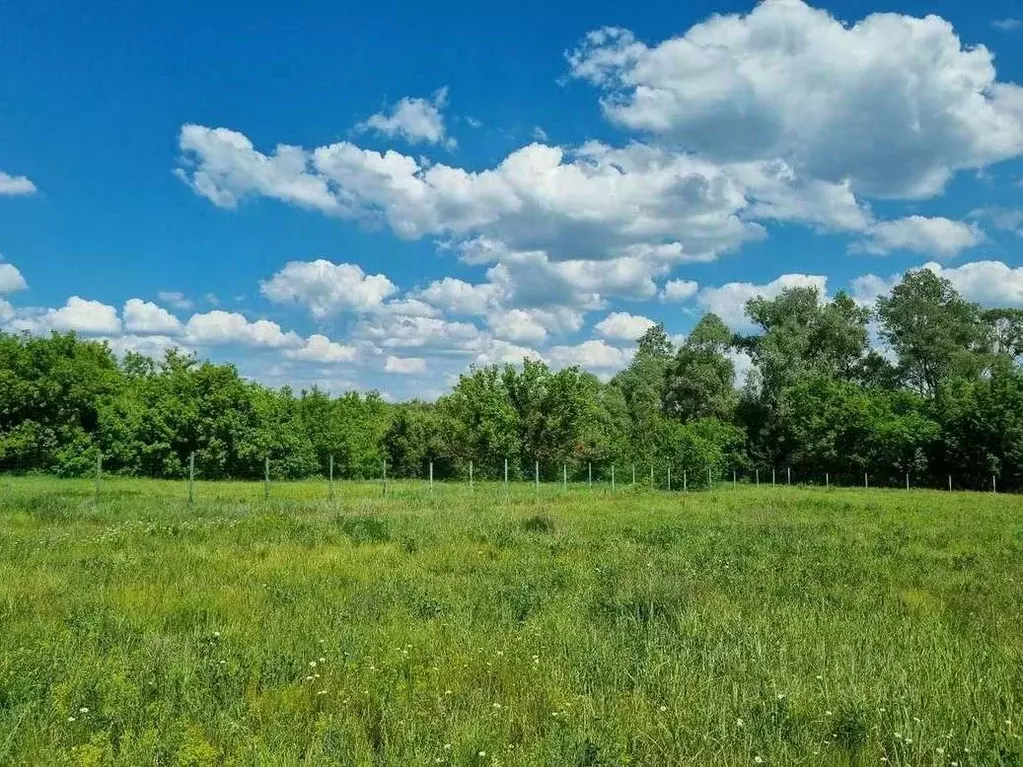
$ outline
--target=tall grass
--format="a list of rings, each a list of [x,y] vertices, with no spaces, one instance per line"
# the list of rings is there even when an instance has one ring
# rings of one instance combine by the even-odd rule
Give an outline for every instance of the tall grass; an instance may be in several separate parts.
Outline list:
[[[594,487],[514,486],[464,486],[393,483],[338,486],[334,503],[320,483],[274,484],[268,504],[258,483],[200,484],[193,508],[181,483],[122,480],[105,482],[97,504],[91,482],[0,478],[0,763],[107,765],[342,765],[1020,764],[1023,743],[1023,498],[987,494],[732,487],[687,495]]]

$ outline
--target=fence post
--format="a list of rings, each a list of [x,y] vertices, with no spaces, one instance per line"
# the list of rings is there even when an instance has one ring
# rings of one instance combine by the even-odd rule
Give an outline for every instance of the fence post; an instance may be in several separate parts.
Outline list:
[[[906,474],[906,491],[910,490],[910,475],[908,471]]]
[[[270,493],[270,464],[269,457],[266,455],[264,466],[264,500],[268,502]]]
[[[537,460],[535,463],[535,487],[536,497],[539,501],[539,464]]]
[[[507,495],[509,491],[509,475],[508,460],[506,457],[504,460],[504,484],[505,494]]]
[[[992,491],[993,493],[997,493],[996,477],[993,473],[992,476]]]
[[[611,485],[612,493],[616,492],[615,491],[615,467],[613,463],[611,466]]]
[[[432,459],[429,463],[429,488],[432,494],[434,487],[434,465]]]
[[[667,489],[670,493],[671,487],[671,469],[670,464],[667,467]]]
[[[865,489],[869,489],[869,482],[868,473],[864,471],[864,477]]]
[[[826,472],[826,488],[828,488],[830,487],[830,483],[829,474],[830,473]]]
[[[774,467],[772,467],[772,486],[773,488],[776,484],[776,471]]]
[[[382,492],[386,497],[387,491],[387,484],[386,459],[382,463]]]
[[[787,469],[787,485],[791,486],[791,469],[789,466]]]
[[[588,489],[592,489],[592,463],[588,461]]]
[[[736,472],[737,471],[733,469],[733,489],[735,489],[737,485]]]
[[[100,490],[102,471],[102,454],[100,451],[97,455],[95,481],[95,499],[97,503],[100,495]]]
[[[190,453],[189,464],[189,505],[194,505],[194,462],[195,456],[194,451]]]
[[[756,486],[759,490],[760,485],[759,474],[759,468],[755,469]]]
[[[329,460],[329,496],[330,500],[334,500],[334,456],[330,453]]]
[[[472,460],[470,460],[469,465],[469,481],[470,491],[474,491],[474,465]]]
[[[688,491],[687,470],[683,470],[683,493],[687,493]]]
[[[563,462],[563,490],[567,490],[567,464]]]
[[[632,467],[632,485],[635,486],[636,482],[636,473],[635,464],[633,464]]]
[[[952,476],[950,473],[948,476],[948,486],[949,492],[952,492]]]
[[[655,490],[654,473],[654,467],[651,462],[650,471],[650,484],[651,490]]]
[[[712,471],[710,467],[708,467],[708,490],[713,489]]]

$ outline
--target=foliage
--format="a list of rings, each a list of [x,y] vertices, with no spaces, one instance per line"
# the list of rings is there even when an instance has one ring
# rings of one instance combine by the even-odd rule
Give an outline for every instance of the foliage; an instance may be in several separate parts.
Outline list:
[[[944,486],[950,474],[963,487],[988,487],[993,474],[1005,489],[1023,489],[1023,309],[983,308],[965,301],[947,280],[926,269],[911,272],[870,310],[842,292],[830,298],[809,286],[749,300],[745,310],[754,333],[736,335],[714,314],[705,315],[676,348],[661,324],[651,327],[639,340],[631,363],[606,383],[576,367],[556,370],[536,359],[513,365],[470,367],[438,402],[387,403],[376,393],[274,390],[244,379],[235,368],[171,351],[160,361],[129,353],[119,360],[107,346],[66,334],[43,338],[0,334],[0,471],[84,475],[93,472],[100,455],[107,473],[164,478],[185,477],[193,454],[199,478],[261,478],[268,458],[274,478],[326,476],[332,464],[337,478],[400,477],[439,479],[467,478],[471,461],[477,478],[502,478],[506,462],[511,479],[531,477],[537,465],[543,478],[608,479],[612,468],[656,465],[699,476],[744,468],[791,468],[802,482],[867,474],[880,483],[901,484],[908,472],[916,483]],[[752,366],[741,391],[736,389],[736,362],[746,355]]]

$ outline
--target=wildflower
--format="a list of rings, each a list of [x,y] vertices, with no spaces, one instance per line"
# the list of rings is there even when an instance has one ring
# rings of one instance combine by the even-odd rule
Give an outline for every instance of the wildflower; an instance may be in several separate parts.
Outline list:
[[[446,689],[444,694],[446,695],[450,695],[452,694],[452,690],[448,689]]]
[[[314,677],[311,675],[307,675],[305,679],[307,680],[305,681],[313,681]]]
[[[832,716],[832,711],[828,710],[825,713],[826,716]]]
[[[213,637],[219,639],[221,635],[219,631],[214,631],[213,633]]]
[[[662,705],[661,707],[660,705],[659,711],[663,713],[664,711],[665,713],[667,709],[666,706]]]
[[[69,716],[68,718],[68,722],[72,722],[72,723],[76,721],[76,717],[72,716]]]
[[[744,725],[744,720],[741,718],[737,718],[736,723],[737,727],[743,727]]]
[[[450,743],[447,743],[443,745],[443,749],[447,751],[451,750],[452,747]]]
[[[327,690],[321,690],[317,692],[317,695],[323,695],[327,694]]]
[[[818,681],[822,681],[823,680],[823,676],[821,675],[817,675],[816,678]]]
[[[481,758],[486,756],[486,752],[484,751],[479,751],[478,754],[479,758],[480,756]]]
[[[944,748],[940,747],[939,746],[936,750],[937,754],[939,755],[943,755],[944,753]]]
[[[782,693],[778,693],[777,695],[777,699],[779,700],[783,700],[786,696]]]
[[[493,704],[493,708],[498,709],[499,709],[502,707],[500,703],[496,702]]]
[[[326,659],[325,657],[320,657],[319,660],[320,663],[325,663]]]
[[[317,666],[317,662],[315,661],[311,661],[310,660],[309,665],[311,668],[315,668]]]
[[[88,707],[81,707],[78,711],[82,714],[86,714],[90,711]]]
[[[754,760],[753,760],[755,764],[762,764],[763,760],[761,756],[757,755],[758,756],[754,756]]]

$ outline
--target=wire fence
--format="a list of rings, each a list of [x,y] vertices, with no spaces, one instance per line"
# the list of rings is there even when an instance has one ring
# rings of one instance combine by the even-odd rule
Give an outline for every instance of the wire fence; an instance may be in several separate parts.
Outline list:
[[[468,492],[503,490],[506,495],[514,489],[517,496],[523,495],[523,488],[531,487],[536,499],[558,490],[562,493],[585,491],[607,493],[635,493],[639,492],[690,493],[746,488],[766,489],[784,487],[879,490],[1011,493],[1016,489],[1001,487],[997,473],[990,476],[990,484],[957,480],[954,474],[948,474],[944,483],[936,485],[931,474],[915,482],[913,472],[905,472],[900,481],[894,481],[892,472],[872,478],[869,472],[822,472],[818,474],[799,474],[790,468],[746,468],[727,471],[678,469],[669,463],[659,463],[596,466],[590,462],[583,468],[563,462],[557,465],[534,460],[531,476],[504,460],[502,475],[495,478],[492,471],[481,477],[474,461],[469,461],[464,477],[435,479],[432,461],[424,478],[395,478],[388,475],[388,463],[382,460],[378,479],[347,479],[335,476],[334,457],[330,457],[327,477],[322,480],[298,480],[303,484],[323,482],[325,499],[336,500],[343,494],[340,486],[350,483],[363,486],[377,484],[382,496],[395,495],[395,486],[406,492],[411,489],[418,494],[434,492],[438,487],[450,488],[463,485]],[[274,479],[273,462],[267,457],[263,464],[262,499],[271,501],[274,485],[296,482],[285,478]],[[189,456],[187,480],[187,502],[194,505],[197,500],[196,486],[198,480],[194,453]],[[104,476],[102,455],[97,455],[95,469],[95,497],[97,501],[102,497]]]

